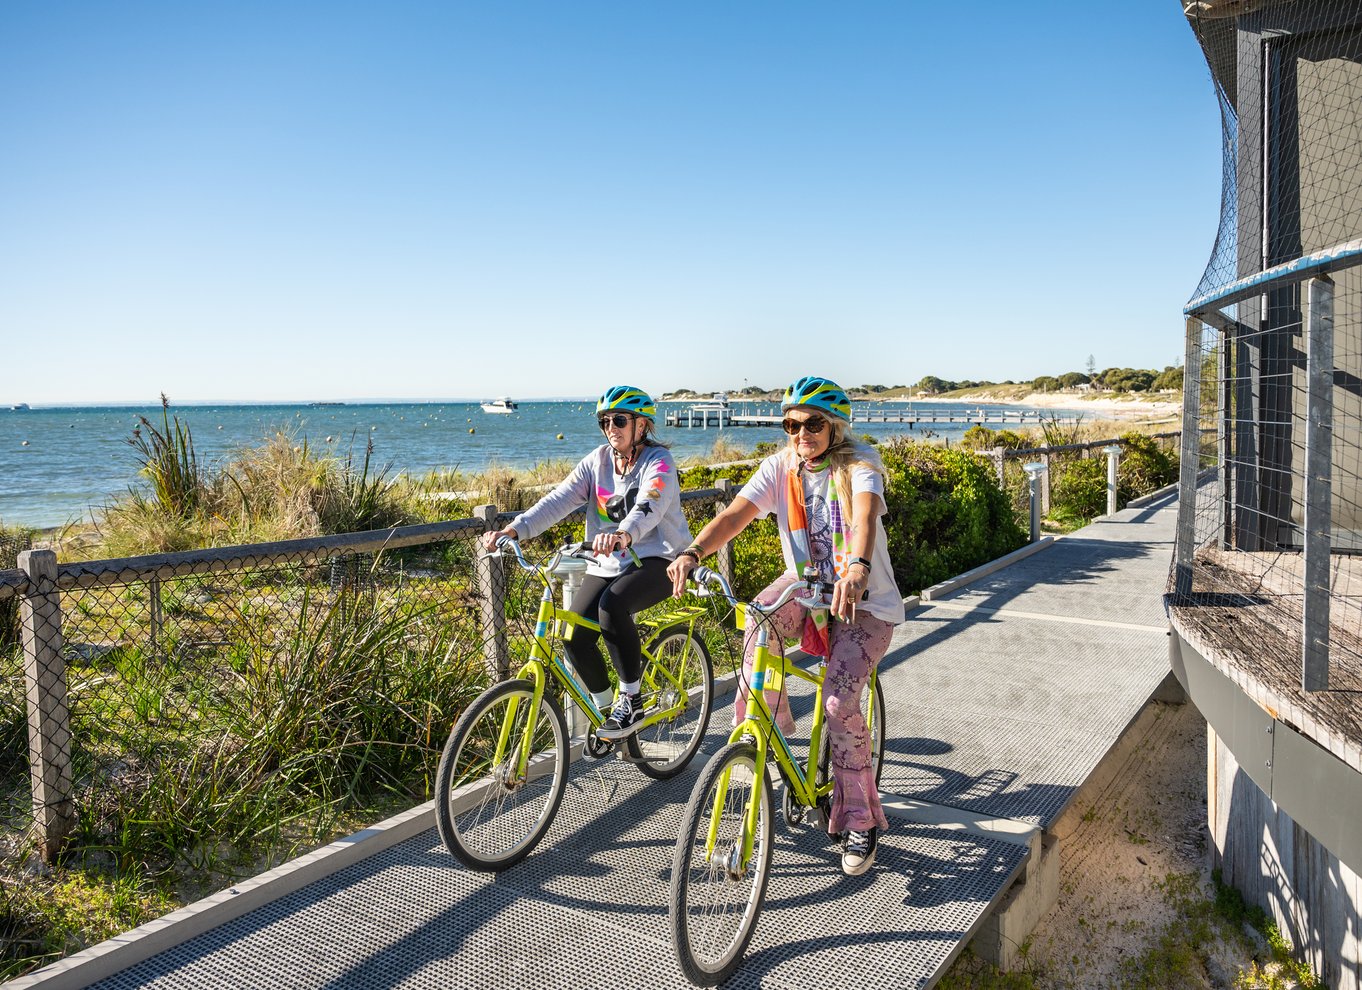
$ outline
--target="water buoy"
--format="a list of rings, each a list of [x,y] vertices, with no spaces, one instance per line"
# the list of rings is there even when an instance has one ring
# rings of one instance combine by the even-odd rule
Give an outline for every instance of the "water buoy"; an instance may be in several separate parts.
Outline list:
[[[24,439],[21,443],[22,446],[29,446],[29,441],[25,440]]]
[[[559,432],[556,436],[557,441],[558,440],[563,440],[564,438],[564,434],[560,433]]]
[[[329,435],[325,438],[325,442],[329,443],[333,442],[333,437]]]
[[[468,430],[469,435],[470,434],[475,434],[475,428],[470,427]]]

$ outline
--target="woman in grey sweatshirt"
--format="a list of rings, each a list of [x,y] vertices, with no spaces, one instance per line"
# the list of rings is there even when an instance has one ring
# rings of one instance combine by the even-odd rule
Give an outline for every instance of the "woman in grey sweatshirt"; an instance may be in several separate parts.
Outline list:
[[[600,636],[581,626],[564,645],[598,706],[603,709],[611,700],[609,680],[597,641],[602,636],[619,677],[620,691],[612,711],[597,735],[603,739],[620,739],[635,731],[644,714],[639,699],[642,658],[639,635],[632,615],[663,600],[673,590],[666,566],[691,539],[682,508],[675,464],[669,449],[654,437],[656,404],[645,392],[630,385],[609,388],[596,403],[596,414],[606,442],[585,456],[565,479],[535,505],[514,518],[509,526],[483,537],[489,550],[501,536],[530,540],[580,507],[586,506],[586,538],[597,555],[572,603],[574,611],[601,624]]]

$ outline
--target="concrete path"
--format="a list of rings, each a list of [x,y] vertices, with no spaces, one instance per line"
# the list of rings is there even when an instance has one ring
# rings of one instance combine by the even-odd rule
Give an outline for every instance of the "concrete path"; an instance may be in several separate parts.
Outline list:
[[[1169,670],[1162,602],[1176,513],[1171,497],[1094,524],[910,614],[881,667],[888,698],[888,744],[881,786],[894,827],[882,838],[877,867],[863,878],[845,878],[834,846],[813,827],[778,828],[772,876],[756,937],[730,987],[931,987],[1024,870],[1037,868],[1042,836],[1154,692]],[[333,844],[293,870],[286,868],[16,982],[12,986],[215,988],[268,987],[363,988],[544,987],[658,990],[688,986],[674,962],[667,926],[668,876],[680,815],[705,753],[671,782],[650,783],[628,764],[581,762],[574,767],[558,819],[544,843],[523,863],[496,877],[463,870],[441,847],[428,806],[373,831],[374,839]],[[726,704],[717,713],[706,753],[722,743]]]

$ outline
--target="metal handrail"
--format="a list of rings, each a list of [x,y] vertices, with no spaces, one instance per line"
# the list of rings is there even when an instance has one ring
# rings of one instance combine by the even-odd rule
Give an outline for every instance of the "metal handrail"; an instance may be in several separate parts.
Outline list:
[[[1317,275],[1362,265],[1362,239],[1355,239],[1293,260],[1236,281],[1213,292],[1190,300],[1184,308],[1184,315],[1199,318],[1208,311],[1263,294],[1272,289],[1297,283]]]

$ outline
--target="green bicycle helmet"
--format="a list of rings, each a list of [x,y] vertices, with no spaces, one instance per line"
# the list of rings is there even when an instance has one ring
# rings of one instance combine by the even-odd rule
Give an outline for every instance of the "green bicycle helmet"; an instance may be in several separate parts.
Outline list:
[[[620,411],[638,415],[655,422],[656,408],[654,400],[645,392],[633,386],[617,385],[606,390],[598,399],[595,412],[597,416],[607,412]]]
[[[808,407],[848,423],[852,420],[850,399],[840,386],[828,379],[816,376],[805,376],[797,380],[786,389],[782,402],[782,412],[794,407],[803,406]]]

